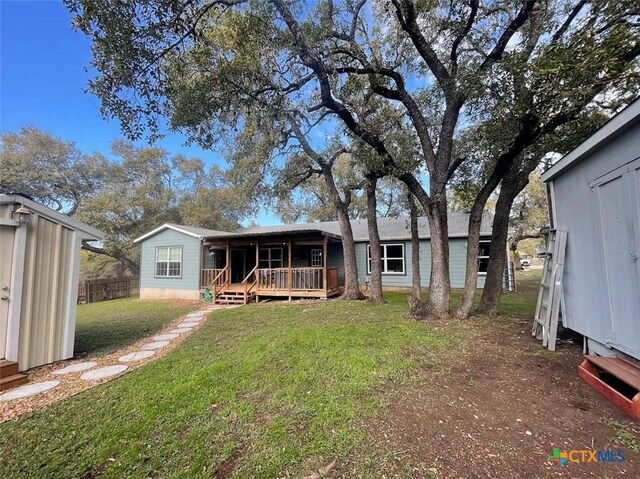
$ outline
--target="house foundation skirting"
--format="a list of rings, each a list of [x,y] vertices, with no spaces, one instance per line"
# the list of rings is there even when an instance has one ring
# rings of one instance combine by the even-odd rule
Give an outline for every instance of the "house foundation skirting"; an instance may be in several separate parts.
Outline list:
[[[200,290],[196,289],[192,290],[168,288],[156,288],[142,287],[140,290],[140,299],[171,299],[196,300],[200,300]]]

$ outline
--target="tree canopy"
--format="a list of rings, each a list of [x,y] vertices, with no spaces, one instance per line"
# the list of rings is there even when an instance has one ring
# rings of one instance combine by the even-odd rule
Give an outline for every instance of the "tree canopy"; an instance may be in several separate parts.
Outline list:
[[[254,139],[251,156],[259,164],[273,169],[273,153],[304,141],[292,133],[297,123],[306,133],[324,121],[336,122],[361,151],[369,177],[395,176],[404,182],[421,204],[429,220],[431,235],[430,313],[436,317],[448,314],[450,296],[447,227],[447,185],[466,157],[456,152],[456,140],[467,128],[490,121],[498,122],[501,141],[474,202],[479,210],[515,163],[537,142],[578,117],[585,107],[605,94],[628,93],[637,87],[637,56],[640,52],[638,12],[635,1],[470,1],[466,2],[393,0],[386,2],[355,0],[307,2],[232,0],[180,2],[158,2],[103,0],[65,0],[75,14],[75,25],[93,39],[93,65],[99,73],[89,86],[102,99],[104,114],[121,118],[126,133],[134,137],[161,134],[162,119],[168,119],[169,128],[183,130],[204,147],[241,136]],[[428,185],[416,172],[427,171]]]
[[[0,156],[2,163],[2,181],[0,191],[24,194],[39,202],[87,223],[105,232],[106,239],[99,243],[83,244],[84,248],[90,252],[113,257],[133,274],[138,274],[138,247],[133,243],[134,239],[166,222],[223,230],[238,229],[242,220],[252,212],[251,201],[246,200],[244,190],[230,186],[219,167],[215,165],[207,167],[201,159],[169,154],[159,147],[138,147],[128,141],[115,140],[108,157],[98,153],[87,155],[78,150],[74,143],[56,138],[48,133],[29,127],[14,133],[5,133],[0,138]],[[123,271],[97,259],[93,261],[95,271]]]

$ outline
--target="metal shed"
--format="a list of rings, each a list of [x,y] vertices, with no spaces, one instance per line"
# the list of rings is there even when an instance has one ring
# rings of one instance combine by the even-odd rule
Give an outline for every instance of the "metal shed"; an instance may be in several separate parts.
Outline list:
[[[552,228],[567,233],[566,254],[562,279],[564,302],[563,321],[567,327],[584,335],[589,352],[605,356],[623,353],[640,361],[640,98],[615,116],[598,131],[545,172],[541,178],[547,183]]]
[[[74,344],[80,247],[83,240],[102,240],[105,234],[96,229],[19,195],[2,195],[0,197],[0,363],[18,362],[18,371],[72,357]]]

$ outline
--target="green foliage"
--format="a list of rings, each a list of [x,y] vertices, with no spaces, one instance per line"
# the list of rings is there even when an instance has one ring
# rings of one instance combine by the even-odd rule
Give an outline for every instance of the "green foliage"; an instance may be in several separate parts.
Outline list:
[[[90,252],[109,256],[121,262],[120,268],[107,261],[86,255],[83,264],[91,269],[93,278],[114,273],[138,274],[138,246],[132,243],[134,239],[166,222],[223,230],[235,229],[251,209],[245,191],[233,186],[217,166],[206,167],[201,159],[176,155],[172,157],[163,149],[156,147],[137,147],[129,141],[114,140],[110,159],[98,154],[88,156],[81,153],[73,143],[54,138],[47,133],[28,127],[19,132],[3,134],[1,138],[0,159],[2,163],[1,190],[28,194],[36,200],[70,215],[105,232],[107,237],[98,245],[84,245]]]
[[[530,174],[528,184],[516,198],[512,207],[510,225],[514,231],[512,239],[516,248],[520,240],[531,238],[541,238],[543,229],[549,226],[546,186],[542,181],[539,173],[535,172]]]
[[[86,155],[79,151],[73,142],[64,141],[33,127],[24,127],[18,132],[5,132],[0,137],[0,192],[7,193],[11,192],[24,194],[45,205],[63,213],[74,214],[83,200],[89,197],[104,184],[106,178],[105,173],[106,159],[98,154]]]

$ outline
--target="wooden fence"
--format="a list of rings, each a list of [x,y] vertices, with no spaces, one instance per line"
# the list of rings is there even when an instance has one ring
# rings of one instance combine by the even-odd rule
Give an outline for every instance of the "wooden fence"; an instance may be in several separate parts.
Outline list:
[[[135,277],[115,279],[111,278],[103,279],[96,279],[83,281],[78,284],[78,303],[90,303],[107,300],[135,296],[139,296],[139,278]]]

